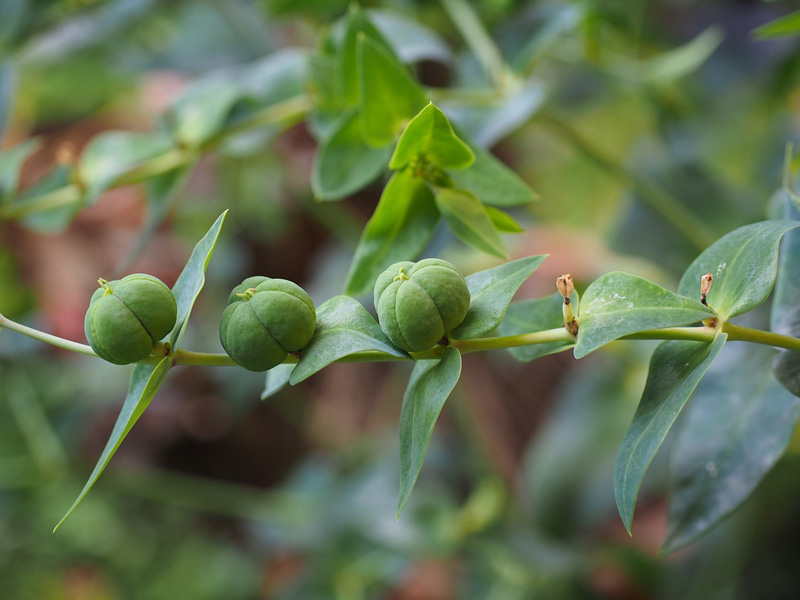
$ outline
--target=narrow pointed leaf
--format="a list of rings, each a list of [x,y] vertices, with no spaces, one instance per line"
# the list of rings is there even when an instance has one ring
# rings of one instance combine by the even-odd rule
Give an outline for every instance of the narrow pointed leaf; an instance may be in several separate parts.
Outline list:
[[[615,463],[614,482],[616,500],[619,512],[626,529],[630,532],[636,500],[644,475],[669,431],[700,380],[722,348],[727,338],[727,334],[719,334],[711,344],[689,341],[667,341],[659,345],[652,356],[647,380],[643,394],[630,427],[624,439]]]
[[[419,361],[414,368],[404,397],[400,423],[400,490],[398,502],[397,517],[401,514],[417,481],[434,428],[445,402],[456,385],[461,373],[461,355],[455,347],[449,347],[441,359]]]
[[[427,102],[425,95],[400,62],[391,53],[361,33],[358,39],[358,64],[360,69],[359,86],[359,104],[361,112],[363,133],[368,143],[381,147],[394,141],[408,121],[421,110]]]
[[[709,272],[713,275],[714,281],[707,299],[708,304],[725,320],[753,309],[765,301],[772,289],[776,278],[778,262],[778,250],[781,239],[786,232],[800,226],[800,222],[784,221],[764,221],[739,228],[721,238],[699,256],[684,273],[679,286],[678,294],[698,299],[701,277]]]
[[[78,166],[79,177],[86,187],[86,203],[94,203],[103,192],[113,186],[116,180],[146,161],[163,154],[172,149],[172,139],[165,133],[148,133],[121,131],[114,131],[98,135],[91,141],[81,156]]]
[[[301,359],[292,373],[290,381],[292,385],[299,383],[332,363],[357,352],[372,352],[388,354],[399,359],[409,357],[406,353],[394,347],[374,319],[358,301],[348,296],[337,296],[320,305],[317,310],[317,323],[314,335],[308,345],[303,349]]]
[[[295,363],[282,363],[267,371],[265,381],[265,387],[260,396],[261,400],[265,400],[273,396],[286,387],[289,383],[291,375],[296,365]]]
[[[494,330],[502,321],[510,302],[518,289],[544,261],[547,255],[538,255],[512,261],[487,270],[475,273],[466,277],[471,296],[470,306],[464,321],[451,333],[455,339],[468,339],[483,336]]]
[[[389,167],[395,170],[403,168],[419,156],[423,156],[432,163],[444,169],[464,169],[470,166],[475,160],[475,156],[469,146],[456,136],[451,125],[445,114],[431,102],[408,123],[396,146],[390,162]]]
[[[440,219],[433,195],[426,183],[409,169],[394,174],[386,185],[374,213],[364,229],[349,270],[344,292],[350,295],[362,294],[371,290],[378,275],[392,263],[402,260],[414,260],[428,244]]]
[[[56,526],[54,532],[70,516],[96,482],[127,435],[149,405],[163,381],[170,367],[171,360],[168,356],[155,365],[138,364],[134,366],[127,395],[110,437],[93,471],[84,487],[73,504]]]
[[[205,283],[205,271],[212,255],[224,221],[227,214],[227,209],[218,218],[202,239],[198,242],[178,279],[172,289],[177,303],[177,319],[175,327],[168,337],[174,351],[178,348],[194,304]]]
[[[753,34],[756,39],[766,39],[793,36],[800,34],[800,10],[790,13],[784,16],[769,22],[753,30]]]
[[[360,118],[357,112],[353,111],[349,117],[345,117],[333,135],[322,142],[315,156],[311,181],[313,193],[318,200],[338,200],[363,188],[377,177],[385,169],[391,154],[391,145],[377,148],[365,143],[362,137]]]
[[[524,228],[515,221],[510,215],[494,207],[488,205],[484,207],[492,223],[497,231],[503,233],[520,233],[524,232]]]
[[[785,234],[781,243],[778,261],[778,268],[770,315],[770,327],[772,331],[786,335],[795,336],[800,336],[800,230],[794,229]],[[787,220],[800,221],[800,211],[788,194],[782,192],[780,196],[782,217]]]
[[[773,378],[770,366],[777,352],[769,348],[752,344],[730,345],[726,347],[697,388],[672,452],[673,486],[665,551],[671,552],[692,542],[710,530],[742,504],[785,451],[791,440],[800,414],[800,399],[785,389]]]
[[[536,200],[538,196],[516,173],[488,152],[473,145],[471,147],[476,157],[475,162],[467,169],[453,171],[448,173],[455,183],[456,187],[467,190],[479,198],[482,203],[490,205],[505,207],[526,205]]]
[[[341,77],[341,88],[344,101],[348,106],[357,104],[359,100],[359,86],[358,41],[360,36],[367,37],[379,47],[386,51],[391,57],[397,59],[392,48],[362,9],[356,5],[352,5],[347,15],[346,28],[343,43],[338,58],[338,71]]]
[[[558,292],[548,297],[511,303],[497,331],[499,336],[510,336],[563,327],[563,298]],[[573,347],[575,342],[561,341],[539,344],[535,344],[508,349],[512,356],[522,362],[529,362],[543,356],[563,351]],[[571,299],[575,306],[578,301],[578,293],[574,292]]]
[[[437,188],[435,194],[436,204],[443,217],[452,233],[464,242],[480,250],[501,258],[508,258],[502,241],[485,208],[478,198],[470,192],[465,190],[449,188]]]
[[[575,349],[575,358],[581,358],[611,341],[632,333],[665,327],[689,325],[714,316],[714,312],[697,301],[675,294],[647,280],[621,272],[612,272],[600,277],[587,288],[581,301],[577,342]]]

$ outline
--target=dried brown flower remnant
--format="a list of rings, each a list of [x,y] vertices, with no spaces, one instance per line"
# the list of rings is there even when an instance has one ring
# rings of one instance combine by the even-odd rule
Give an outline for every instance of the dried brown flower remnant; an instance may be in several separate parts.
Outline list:
[[[713,275],[709,272],[704,275],[701,279],[701,302],[703,305],[708,306],[707,301],[707,296],[711,288],[713,281]]]
[[[557,278],[556,283],[557,289],[564,299],[563,312],[564,322],[564,326],[572,335],[577,335],[578,329],[578,323],[574,316],[570,298],[574,290],[574,284],[572,276],[568,273]]]

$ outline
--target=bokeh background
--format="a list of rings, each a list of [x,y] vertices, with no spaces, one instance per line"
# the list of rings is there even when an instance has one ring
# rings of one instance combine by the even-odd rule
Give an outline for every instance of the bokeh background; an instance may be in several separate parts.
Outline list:
[[[337,364],[263,402],[264,375],[231,368],[177,368],[87,498],[55,535],[51,530],[75,498],[104,446],[125,395],[129,369],[61,351],[4,330],[0,335],[0,599],[348,599],[796,598],[800,552],[800,482],[797,455],[786,456],[743,508],[702,542],[667,557],[657,553],[665,532],[668,463],[660,457],[645,482],[630,539],[619,520],[613,500],[613,461],[644,384],[651,342],[617,343],[576,363],[568,352],[522,365],[503,352],[466,356],[463,375],[438,424],[417,488],[399,522],[395,517],[398,471],[397,426],[409,365]],[[772,195],[781,187],[785,145],[797,138],[800,103],[800,38],[757,40],[752,30],[791,11],[795,3],[739,0],[601,0],[536,2],[489,0],[472,5],[505,56],[531,82],[531,92],[461,116],[460,124],[520,174],[542,196],[539,202],[512,212],[527,232],[506,239],[512,258],[548,252],[551,256],[516,297],[531,298],[553,293],[555,276],[570,271],[582,288],[605,271],[625,270],[674,288],[680,273],[709,241],[673,225],[651,207],[666,195],[694,216],[712,241],[737,226],[765,218]],[[190,322],[186,347],[218,353],[218,323],[229,289],[252,273],[287,278],[306,286],[317,304],[341,292],[356,242],[380,195],[383,179],[339,203],[315,203],[309,180],[316,143],[305,123],[276,135],[266,131],[203,157],[175,198],[167,217],[143,243],[149,192],[142,184],[113,189],[62,228],[40,223],[0,222],[0,313],[63,337],[83,342],[83,316],[97,278],[142,271],[173,284],[192,248],[220,212],[231,209]],[[0,149],[37,137],[41,147],[24,163],[19,188],[28,189],[106,130],[150,131],[192,81],[228,74],[272,54],[314,49],[320,34],[344,15],[348,2],[336,0],[0,0]],[[434,89],[485,87],[485,77],[441,2],[388,0],[361,3],[411,57],[417,78]],[[499,262],[468,248],[441,229],[426,252],[453,261],[467,274]]]

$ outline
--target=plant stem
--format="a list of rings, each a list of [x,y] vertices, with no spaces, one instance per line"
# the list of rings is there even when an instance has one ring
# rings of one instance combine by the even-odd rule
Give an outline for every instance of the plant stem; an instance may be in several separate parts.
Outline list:
[[[196,160],[198,154],[212,150],[239,133],[269,126],[279,126],[287,128],[302,120],[312,107],[311,99],[307,95],[302,94],[266,108],[231,124],[229,127],[207,141],[199,148],[191,148],[175,147],[162,154],[135,166],[121,175],[111,184],[110,188],[120,187],[137,183],[186,165]],[[14,219],[37,213],[76,204],[82,200],[83,192],[77,184],[69,184],[47,193],[18,202],[0,206],[0,219]]]
[[[17,323],[7,318],[0,314],[0,329],[5,328],[57,347],[89,356],[97,356],[90,346],[61,338]]]
[[[735,325],[729,322],[725,322],[722,326],[722,331],[728,334],[728,340],[743,341],[762,344],[794,351],[800,351],[800,339],[793,337],[756,329]]]
[[[674,196],[654,180],[630,170],[616,162],[586,140],[563,119],[551,113],[541,112],[539,118],[541,122],[564,138],[586,157],[625,185],[633,189],[641,199],[684,235],[699,250],[703,250],[712,244],[719,236],[704,224],[700,218],[689,210]]]

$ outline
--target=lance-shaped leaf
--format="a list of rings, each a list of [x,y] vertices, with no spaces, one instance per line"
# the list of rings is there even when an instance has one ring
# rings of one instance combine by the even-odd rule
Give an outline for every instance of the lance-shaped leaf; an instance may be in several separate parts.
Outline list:
[[[149,405],[166,376],[171,364],[171,357],[164,357],[157,365],[138,364],[134,366],[130,381],[127,395],[110,437],[96,465],[84,487],[73,504],[55,527],[54,532],[70,516],[96,482],[127,435]]]
[[[361,112],[363,134],[368,143],[381,147],[394,141],[405,125],[427,102],[425,95],[403,66],[392,54],[362,33],[358,35],[357,53],[360,72],[359,83],[359,104]]]
[[[645,474],[670,429],[700,380],[722,348],[727,338],[727,334],[718,334],[712,343],[688,341],[666,341],[657,347],[651,358],[649,371],[644,391],[630,427],[624,439],[615,463],[614,484],[617,506],[624,525],[630,534],[636,498]]]
[[[497,231],[503,233],[520,233],[524,232],[524,228],[518,223],[507,213],[491,206],[485,205],[484,207],[494,226]]]
[[[212,255],[223,223],[227,214],[227,209],[218,218],[202,239],[197,243],[190,257],[172,289],[177,303],[177,319],[175,327],[168,337],[173,350],[178,349],[194,304],[205,283],[205,271]]]
[[[289,383],[291,375],[297,363],[282,363],[267,371],[265,381],[265,387],[260,396],[261,400],[265,400],[273,396],[286,387]]]
[[[10,148],[0,151],[0,203],[6,198],[13,197],[17,191],[20,173],[24,162],[28,157],[38,150],[40,144],[38,138],[33,138]]]
[[[501,258],[507,258],[507,254],[499,234],[481,201],[469,191],[451,188],[436,188],[435,194],[436,204],[452,233],[466,243],[480,250]]]
[[[510,302],[518,289],[544,261],[547,255],[537,255],[502,264],[496,267],[469,275],[466,279],[471,298],[467,314],[463,322],[451,332],[454,339],[468,339],[483,336],[497,328],[502,321]]]
[[[290,381],[292,385],[299,383],[332,363],[357,352],[370,352],[383,353],[400,359],[409,357],[406,353],[394,347],[374,319],[358,301],[348,296],[336,296],[317,308],[317,323],[314,335],[309,343],[302,351],[301,359],[292,373]]]
[[[432,192],[422,178],[414,176],[409,168],[393,175],[385,187],[375,211],[363,231],[350,268],[345,286],[345,294],[358,295],[371,290],[378,275],[394,262],[415,259],[427,245],[439,221],[440,217]]]
[[[588,287],[583,296],[580,307],[578,336],[574,354],[576,358],[581,358],[609,342],[629,334],[653,329],[691,324],[713,316],[714,312],[699,302],[673,293],[647,280],[621,272],[612,272],[600,277]]]
[[[672,453],[673,486],[665,551],[672,551],[690,543],[707,532],[740,506],[784,453],[792,438],[800,413],[800,399],[785,389],[773,378],[770,366],[776,354],[774,350],[753,344],[728,345],[696,389]]]
[[[765,301],[771,291],[776,278],[778,262],[778,250],[781,238],[788,231],[799,226],[800,222],[784,221],[764,221],[739,228],[721,238],[699,256],[684,273],[679,285],[678,294],[690,297],[699,297],[700,280],[708,271],[713,275],[714,281],[707,298],[708,304],[725,320],[753,309]]]
[[[792,336],[800,336],[800,230],[795,229],[786,233],[781,243],[778,264],[778,268],[770,315],[770,328],[775,332]],[[780,199],[782,216],[785,220],[800,221],[800,212],[789,194],[781,192]]]
[[[345,33],[341,48],[338,54],[337,70],[341,80],[339,84],[346,105],[356,105],[359,100],[359,86],[358,41],[361,36],[368,38],[387,53],[391,58],[398,60],[392,48],[362,9],[353,3],[348,10]]]
[[[563,327],[563,314],[562,307],[565,301],[559,292],[548,297],[511,303],[497,331],[499,336],[510,336]],[[563,351],[573,347],[574,341],[559,341],[509,348],[508,350],[516,359],[522,362],[529,362],[543,356]],[[578,293],[574,291],[571,300],[574,306],[578,305]]]
[[[537,199],[537,194],[512,170],[488,152],[472,145],[472,149],[475,154],[475,161],[469,168],[448,173],[455,183],[456,187],[467,190],[479,198],[485,204],[497,206],[520,206],[528,204]]]
[[[116,131],[101,134],[95,137],[83,152],[78,165],[79,177],[86,187],[86,203],[94,203],[102,193],[114,185],[116,180],[149,159],[162,155],[172,148],[172,141],[166,133],[149,133]]]
[[[313,193],[318,200],[338,200],[363,188],[377,177],[385,168],[391,153],[391,146],[376,148],[365,143],[362,137],[360,118],[357,111],[353,111],[340,121],[336,130],[330,137],[323,141],[315,156],[311,181]]]
[[[769,22],[752,31],[756,39],[766,39],[790,36],[794,36],[800,34],[800,10],[789,13],[789,14]]]
[[[403,511],[418,478],[436,422],[447,399],[458,381],[461,371],[461,355],[455,347],[449,347],[441,359],[418,361],[414,368],[404,396],[400,422],[400,490],[398,502],[397,517]]]
[[[445,114],[431,102],[408,123],[397,144],[389,164],[390,168],[395,170],[403,168],[419,156],[423,156],[426,160],[444,169],[464,169],[470,166],[476,158],[470,147],[457,137]]]
[[[216,81],[208,79],[196,81],[180,96],[164,117],[179,141],[187,146],[194,147],[201,145],[223,129],[236,103],[244,93],[237,84],[226,80]]]

